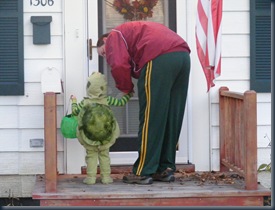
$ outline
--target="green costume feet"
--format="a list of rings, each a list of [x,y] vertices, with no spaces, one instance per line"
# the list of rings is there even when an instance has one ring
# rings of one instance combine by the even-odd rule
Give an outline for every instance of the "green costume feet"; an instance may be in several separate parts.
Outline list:
[[[108,184],[113,183],[113,179],[110,177],[103,177],[102,179],[101,177],[101,182],[104,184]]]
[[[83,181],[84,185],[85,184],[91,185],[96,183],[96,177],[86,177]]]

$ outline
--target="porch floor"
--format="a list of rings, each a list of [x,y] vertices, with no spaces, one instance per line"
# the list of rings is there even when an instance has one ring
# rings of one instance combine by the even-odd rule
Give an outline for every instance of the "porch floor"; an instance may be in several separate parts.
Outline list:
[[[154,181],[153,185],[145,185],[127,184],[122,182],[123,174],[112,174],[114,182],[108,185],[100,183],[99,176],[96,184],[92,185],[83,184],[82,181],[86,175],[81,174],[71,175],[58,175],[57,186],[57,192],[50,193],[45,191],[45,180],[43,175],[38,175],[33,193],[33,199],[40,200],[40,206],[263,206],[264,202],[264,196],[271,196],[271,190],[266,188],[259,184],[257,190],[245,190],[244,185],[244,180],[236,174],[229,172],[184,172],[178,171],[175,173],[176,181],[171,183],[166,183]]]

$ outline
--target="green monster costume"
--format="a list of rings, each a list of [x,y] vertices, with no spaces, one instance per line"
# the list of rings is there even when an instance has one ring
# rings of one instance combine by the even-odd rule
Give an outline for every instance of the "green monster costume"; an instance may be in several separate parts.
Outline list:
[[[72,114],[78,116],[78,120],[77,137],[81,145],[83,145],[86,150],[86,155],[85,159],[87,166],[87,176],[82,182],[86,184],[96,184],[97,164],[99,161],[101,182],[105,184],[112,183],[110,162],[109,149],[113,145],[120,134],[119,126],[109,105],[122,106],[126,104],[132,96],[132,93],[125,95],[120,99],[115,98],[107,95],[107,83],[104,75],[98,72],[95,72],[88,78],[88,82],[86,88],[87,96],[78,104],[76,99],[72,99]]]

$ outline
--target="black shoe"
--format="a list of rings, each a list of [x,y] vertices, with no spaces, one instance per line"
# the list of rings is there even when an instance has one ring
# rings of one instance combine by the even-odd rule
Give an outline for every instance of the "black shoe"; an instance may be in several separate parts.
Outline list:
[[[156,173],[152,175],[153,180],[156,181],[169,182],[173,182],[175,181],[174,172],[171,168],[167,168],[166,170],[161,173]]]
[[[123,181],[124,183],[133,184],[140,184],[145,185],[152,184],[153,182],[153,180],[151,176],[138,176],[134,174],[129,174],[131,175],[123,176]]]

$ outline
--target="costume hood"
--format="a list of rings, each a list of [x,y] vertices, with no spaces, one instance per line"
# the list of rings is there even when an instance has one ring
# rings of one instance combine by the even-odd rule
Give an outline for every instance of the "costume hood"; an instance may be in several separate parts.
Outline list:
[[[101,99],[106,97],[107,95],[107,83],[105,75],[104,75],[99,72],[93,72],[88,78],[88,80],[86,88],[87,96],[93,99]]]

